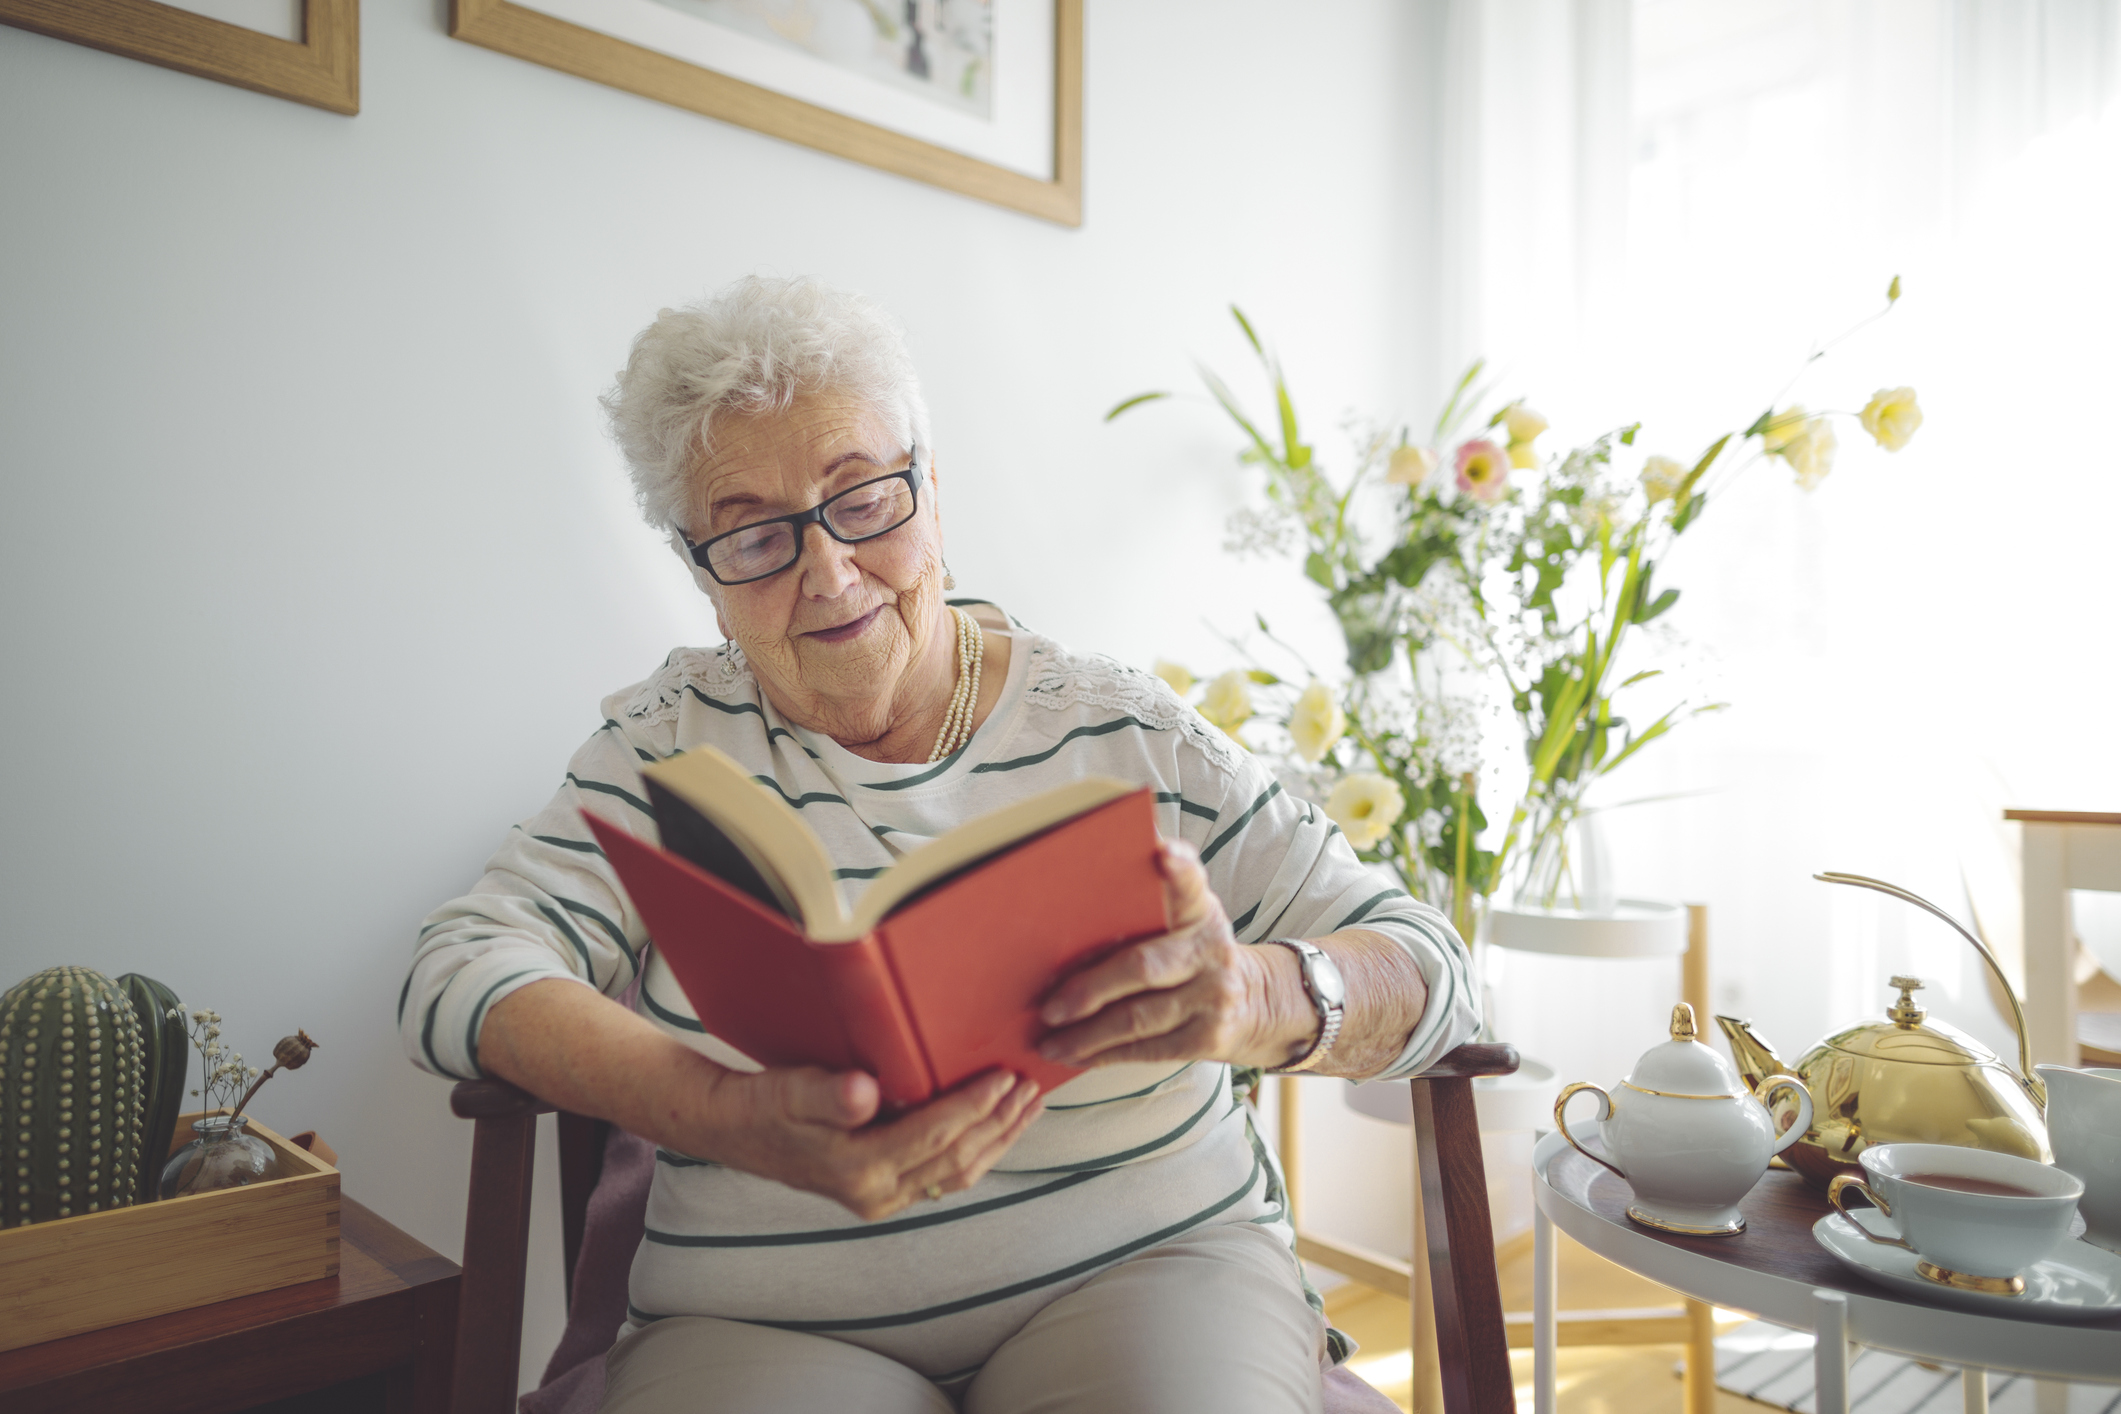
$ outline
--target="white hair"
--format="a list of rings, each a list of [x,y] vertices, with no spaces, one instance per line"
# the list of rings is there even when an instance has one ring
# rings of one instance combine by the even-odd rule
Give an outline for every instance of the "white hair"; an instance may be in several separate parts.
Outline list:
[[[908,447],[929,445],[928,414],[905,342],[895,322],[875,303],[811,277],[784,279],[750,276],[697,305],[665,310],[634,341],[626,367],[601,402],[629,469],[645,518],[659,530],[679,529],[690,507],[691,476],[700,458],[711,449],[714,418],[724,413],[754,415],[785,410],[798,396],[826,390],[851,395],[872,408]]]

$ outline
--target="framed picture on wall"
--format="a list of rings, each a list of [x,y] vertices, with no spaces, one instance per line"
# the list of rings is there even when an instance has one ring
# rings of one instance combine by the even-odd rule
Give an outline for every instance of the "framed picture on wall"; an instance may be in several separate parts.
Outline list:
[[[456,38],[1068,226],[1081,223],[1082,0],[452,0],[450,30]]]
[[[126,57],[348,115],[359,112],[359,0],[198,0],[182,7],[148,0],[0,0],[0,22]]]

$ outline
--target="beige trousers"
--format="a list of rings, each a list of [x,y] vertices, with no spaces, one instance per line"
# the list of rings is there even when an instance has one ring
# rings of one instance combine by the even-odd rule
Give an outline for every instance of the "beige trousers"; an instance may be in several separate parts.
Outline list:
[[[1195,1230],[1124,1261],[1049,1304],[999,1347],[964,1389],[960,1406],[930,1381],[899,1362],[839,1339],[708,1317],[667,1317],[619,1343],[608,1356],[604,1414],[957,1414],[1118,1414],[1319,1414],[1325,1325],[1304,1301],[1292,1258],[1283,1243],[1253,1224],[1240,1223]]]

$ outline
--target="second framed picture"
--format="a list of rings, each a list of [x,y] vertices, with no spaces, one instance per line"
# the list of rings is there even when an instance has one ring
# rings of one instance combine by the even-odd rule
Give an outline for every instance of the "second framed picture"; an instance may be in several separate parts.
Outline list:
[[[452,0],[451,34],[463,40],[1062,224],[1080,225],[1082,205],[1082,0]]]

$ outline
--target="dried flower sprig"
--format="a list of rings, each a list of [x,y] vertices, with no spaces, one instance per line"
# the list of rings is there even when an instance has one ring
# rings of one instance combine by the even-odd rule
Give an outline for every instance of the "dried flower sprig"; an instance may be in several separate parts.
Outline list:
[[[209,1009],[197,1008],[184,1012],[172,1007],[169,1017],[186,1019],[194,1045],[202,1059],[202,1086],[191,1089],[193,1095],[203,1097],[207,1111],[227,1110],[230,1119],[240,1115],[262,1084],[279,1071],[297,1069],[306,1063],[319,1044],[300,1029],[295,1035],[284,1037],[274,1046],[274,1065],[261,1071],[258,1067],[247,1065],[242,1055],[221,1043],[221,1015]],[[229,1110],[228,1103],[241,1089],[241,1096]]]

